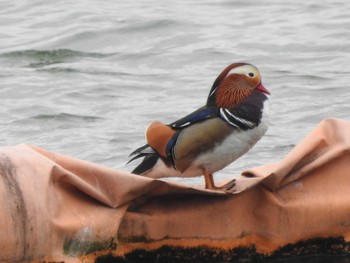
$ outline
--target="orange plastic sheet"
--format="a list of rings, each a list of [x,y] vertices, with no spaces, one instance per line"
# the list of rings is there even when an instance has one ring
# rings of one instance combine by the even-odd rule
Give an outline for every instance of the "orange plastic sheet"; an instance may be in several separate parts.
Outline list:
[[[121,260],[158,259],[170,257],[172,262],[206,258],[221,260],[231,260],[240,256],[245,257],[246,252],[257,254],[261,257],[274,255],[289,246],[317,238],[334,240],[329,250],[339,250],[339,245],[346,246],[350,240],[350,122],[337,119],[326,119],[281,161],[244,171],[236,180],[235,195],[151,179],[112,169],[27,145],[0,148],[0,202],[1,206],[0,223],[0,261],[5,262],[48,262],[52,261],[79,262],[108,262]]]

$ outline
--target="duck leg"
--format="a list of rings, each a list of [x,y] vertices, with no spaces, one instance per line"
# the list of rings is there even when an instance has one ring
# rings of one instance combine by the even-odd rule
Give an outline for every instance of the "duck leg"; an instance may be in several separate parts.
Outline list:
[[[215,184],[214,186],[213,174],[208,172],[205,168],[203,171],[203,173],[205,180],[205,189],[216,189]]]
[[[211,174],[207,169],[204,169],[203,172],[204,177],[205,181],[205,189],[218,190],[223,190],[227,192],[233,192],[233,188],[235,185],[235,179],[232,180],[222,186],[219,187],[215,186],[213,176],[212,172]]]

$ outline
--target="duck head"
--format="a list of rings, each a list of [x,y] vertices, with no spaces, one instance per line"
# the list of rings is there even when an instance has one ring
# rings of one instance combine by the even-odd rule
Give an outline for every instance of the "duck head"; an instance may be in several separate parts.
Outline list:
[[[214,106],[221,108],[231,108],[237,105],[253,93],[254,90],[258,90],[258,91],[269,95],[271,93],[261,84],[261,76],[259,70],[253,65],[246,63],[234,63],[225,68],[222,73],[218,76],[214,82],[209,94],[207,102],[207,106]]]

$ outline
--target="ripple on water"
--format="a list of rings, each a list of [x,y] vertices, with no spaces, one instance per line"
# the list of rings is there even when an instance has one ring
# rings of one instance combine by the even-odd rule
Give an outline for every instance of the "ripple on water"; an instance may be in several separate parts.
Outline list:
[[[328,1],[246,1],[191,1],[108,1],[104,3],[63,0],[60,4],[40,0],[36,1],[9,1],[1,3],[0,44],[1,114],[2,145],[26,141],[107,165],[117,166],[133,148],[144,143],[144,131],[150,121],[157,119],[168,123],[187,114],[204,104],[209,89],[217,75],[227,64],[238,61],[247,61],[257,65],[262,73],[264,85],[271,91],[271,125],[266,135],[247,156],[222,172],[229,175],[252,165],[267,163],[283,155],[315,126],[323,118],[328,116],[348,118],[350,71],[349,62],[350,57],[349,4],[346,0]]]
[[[7,62],[15,63],[19,66],[33,68],[39,68],[48,65],[75,61],[80,60],[86,58],[103,58],[108,55],[98,53],[94,53],[84,52],[66,49],[58,49],[56,50],[24,50],[5,53],[0,54],[0,59],[7,59]]]

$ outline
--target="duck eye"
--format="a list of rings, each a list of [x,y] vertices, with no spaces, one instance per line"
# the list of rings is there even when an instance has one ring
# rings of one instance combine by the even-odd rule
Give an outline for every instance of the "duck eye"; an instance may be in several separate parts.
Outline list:
[[[254,77],[255,76],[254,73],[250,72],[251,73],[248,73],[249,78],[250,77]]]

